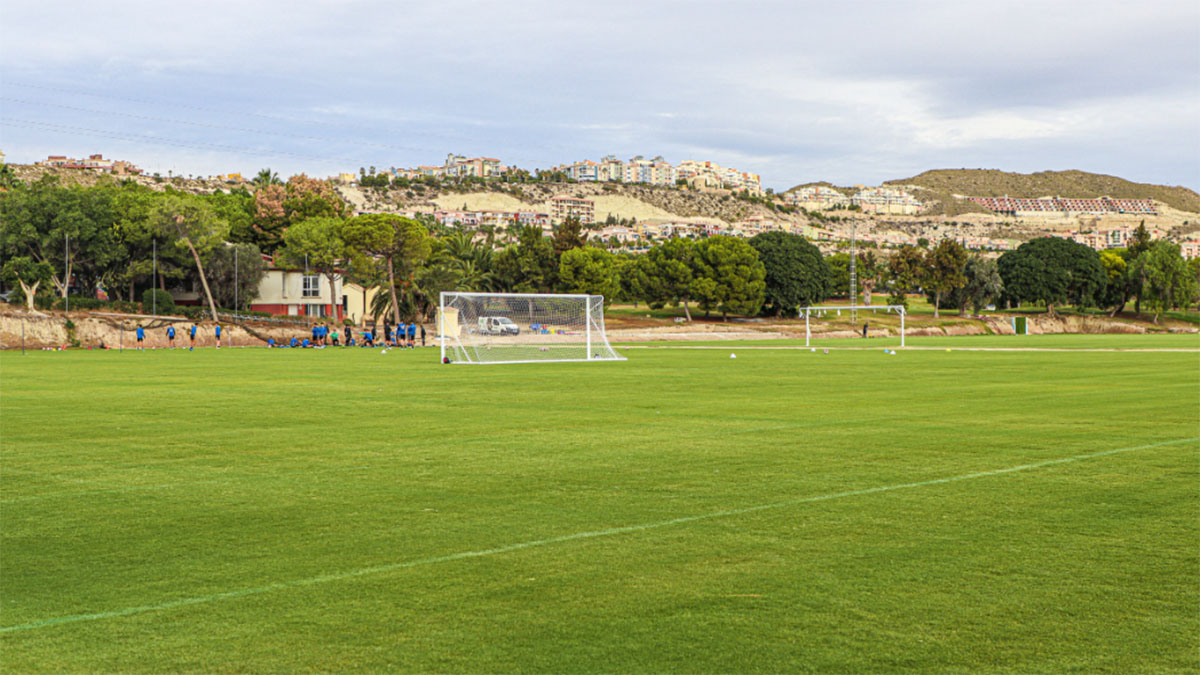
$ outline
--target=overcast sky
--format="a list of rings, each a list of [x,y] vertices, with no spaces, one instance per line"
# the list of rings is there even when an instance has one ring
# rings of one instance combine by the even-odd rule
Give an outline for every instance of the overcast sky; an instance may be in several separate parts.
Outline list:
[[[996,168],[1020,172],[1077,168],[1142,181],[1200,187],[1200,2],[907,1],[903,2],[566,1],[284,2],[85,2],[0,0],[0,147],[11,162],[31,162],[52,154],[102,154],[166,174],[254,173],[260,168],[322,176],[369,167],[440,164],[448,152],[490,156],[530,169],[609,154],[709,160],[762,174],[764,185],[781,189],[810,180],[872,184],[934,168]]]

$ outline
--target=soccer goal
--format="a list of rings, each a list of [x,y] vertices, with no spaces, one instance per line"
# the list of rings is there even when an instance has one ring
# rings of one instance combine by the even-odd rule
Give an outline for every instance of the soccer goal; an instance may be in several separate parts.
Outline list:
[[[805,346],[810,346],[811,334],[811,320],[835,322],[851,322],[852,317],[855,319],[848,328],[857,331],[861,328],[859,321],[868,326],[867,336],[876,338],[881,327],[877,326],[874,330],[877,334],[873,336],[870,326],[872,316],[898,316],[900,347],[905,347],[905,330],[906,308],[901,305],[851,305],[849,306],[813,306],[800,308],[799,313],[805,320]]]
[[[440,296],[437,330],[440,342],[442,362],[474,364],[626,360],[609,345],[605,332],[603,295],[525,294],[443,292]]]

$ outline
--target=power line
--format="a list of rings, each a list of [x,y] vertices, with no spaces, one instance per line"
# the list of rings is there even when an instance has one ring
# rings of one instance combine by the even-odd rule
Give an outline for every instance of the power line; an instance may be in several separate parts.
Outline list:
[[[240,155],[251,155],[273,157],[291,157],[362,165],[362,160],[298,153],[286,151],[264,151],[198,141],[178,141],[160,137],[132,134],[96,129],[13,118],[0,118],[0,126],[12,126],[42,130],[51,132],[140,142],[149,144],[207,150],[218,150]]]
[[[30,105],[51,107],[80,112],[117,116],[140,120],[162,122],[223,130],[257,134],[296,139],[338,143],[344,143],[344,140],[327,137],[313,136],[215,124],[143,115],[116,111],[112,111],[39,101],[34,101],[9,97],[0,97],[0,101],[6,101]],[[420,148],[412,146],[400,146],[369,142],[357,142],[358,144],[387,149],[394,149],[418,152],[429,151],[429,148]]]
[[[156,100],[85,91],[53,86],[5,81],[4,87],[16,87],[60,93],[75,96],[83,96],[135,103],[142,105],[165,105],[184,109],[242,117],[251,117],[274,121],[317,125],[378,135],[392,134],[394,132],[347,125],[343,123],[311,119],[302,119],[252,112],[225,110],[173,100]],[[441,134],[424,131],[406,131],[405,135],[413,135],[457,143],[486,144],[490,142],[479,138],[460,135]],[[539,160],[525,156],[510,156],[514,159],[537,165]],[[429,152],[427,148],[415,148],[400,146],[382,146],[421,152]],[[564,146],[551,146],[543,144],[540,146],[550,150],[571,150]]]

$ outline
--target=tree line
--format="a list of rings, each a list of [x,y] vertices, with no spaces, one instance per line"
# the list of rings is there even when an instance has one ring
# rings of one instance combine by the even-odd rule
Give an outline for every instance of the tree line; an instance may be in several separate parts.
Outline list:
[[[653,308],[681,306],[690,321],[693,310],[723,316],[794,315],[798,308],[849,294],[850,255],[842,251],[826,257],[802,236],[770,231],[748,239],[725,236],[668,239],[639,254],[611,252],[576,219],[567,219],[547,237],[540,227],[514,223],[500,230],[472,231],[440,225],[428,216],[414,219],[391,214],[352,214],[327,182],[297,175],[283,181],[266,169],[253,180],[257,189],[197,195],[174,190],[155,191],[128,181],[103,181],[92,187],[65,186],[48,176],[27,184],[11,181],[0,197],[0,271],[6,284],[19,288],[31,307],[36,296],[66,295],[72,282],[86,293],[102,284],[117,298],[130,301],[167,285],[192,284],[202,290],[206,306],[215,318],[218,305],[241,310],[252,300],[265,269],[261,254],[273,255],[276,264],[322,274],[332,285],[338,277],[378,290],[370,313],[397,321],[432,318],[440,291],[557,292],[600,294],[608,301],[643,302]],[[980,310],[993,303],[1006,307],[1038,302],[1052,312],[1055,306],[1102,307],[1117,313],[1132,300],[1139,314],[1144,304],[1155,313],[1192,305],[1200,294],[1200,262],[1185,264],[1175,243],[1151,240],[1142,226],[1127,248],[1101,252],[1054,236],[1035,239],[993,260],[972,253],[950,238],[929,246],[904,246],[887,258],[868,248],[855,259],[858,287],[867,305],[876,291],[886,292],[888,304],[908,305],[908,294],[925,292],[935,309]]]

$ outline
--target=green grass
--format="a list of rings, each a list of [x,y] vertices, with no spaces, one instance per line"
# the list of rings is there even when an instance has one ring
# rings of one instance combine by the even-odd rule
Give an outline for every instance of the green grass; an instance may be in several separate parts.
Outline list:
[[[0,354],[0,614],[2,662],[6,671],[308,670],[704,672],[755,671],[1192,671],[1200,667],[1200,387],[1200,364],[1194,352],[859,352],[755,351],[629,350],[629,362],[478,367],[437,365],[434,351],[248,350]],[[1119,348],[1131,337],[1077,336]]]
[[[1089,350],[1200,350],[1200,334],[1177,333],[1173,334],[1130,334],[1126,335],[1088,334],[996,335],[906,337],[905,344],[912,347],[932,347],[1031,350],[1045,349],[1050,350],[1076,349]],[[791,348],[805,346],[804,338],[768,338],[748,340],[727,340],[647,341],[620,343],[627,346],[679,347],[706,346],[728,347],[735,352],[739,346]],[[865,338],[813,338],[809,341],[812,346],[864,350],[899,347],[899,336]]]

